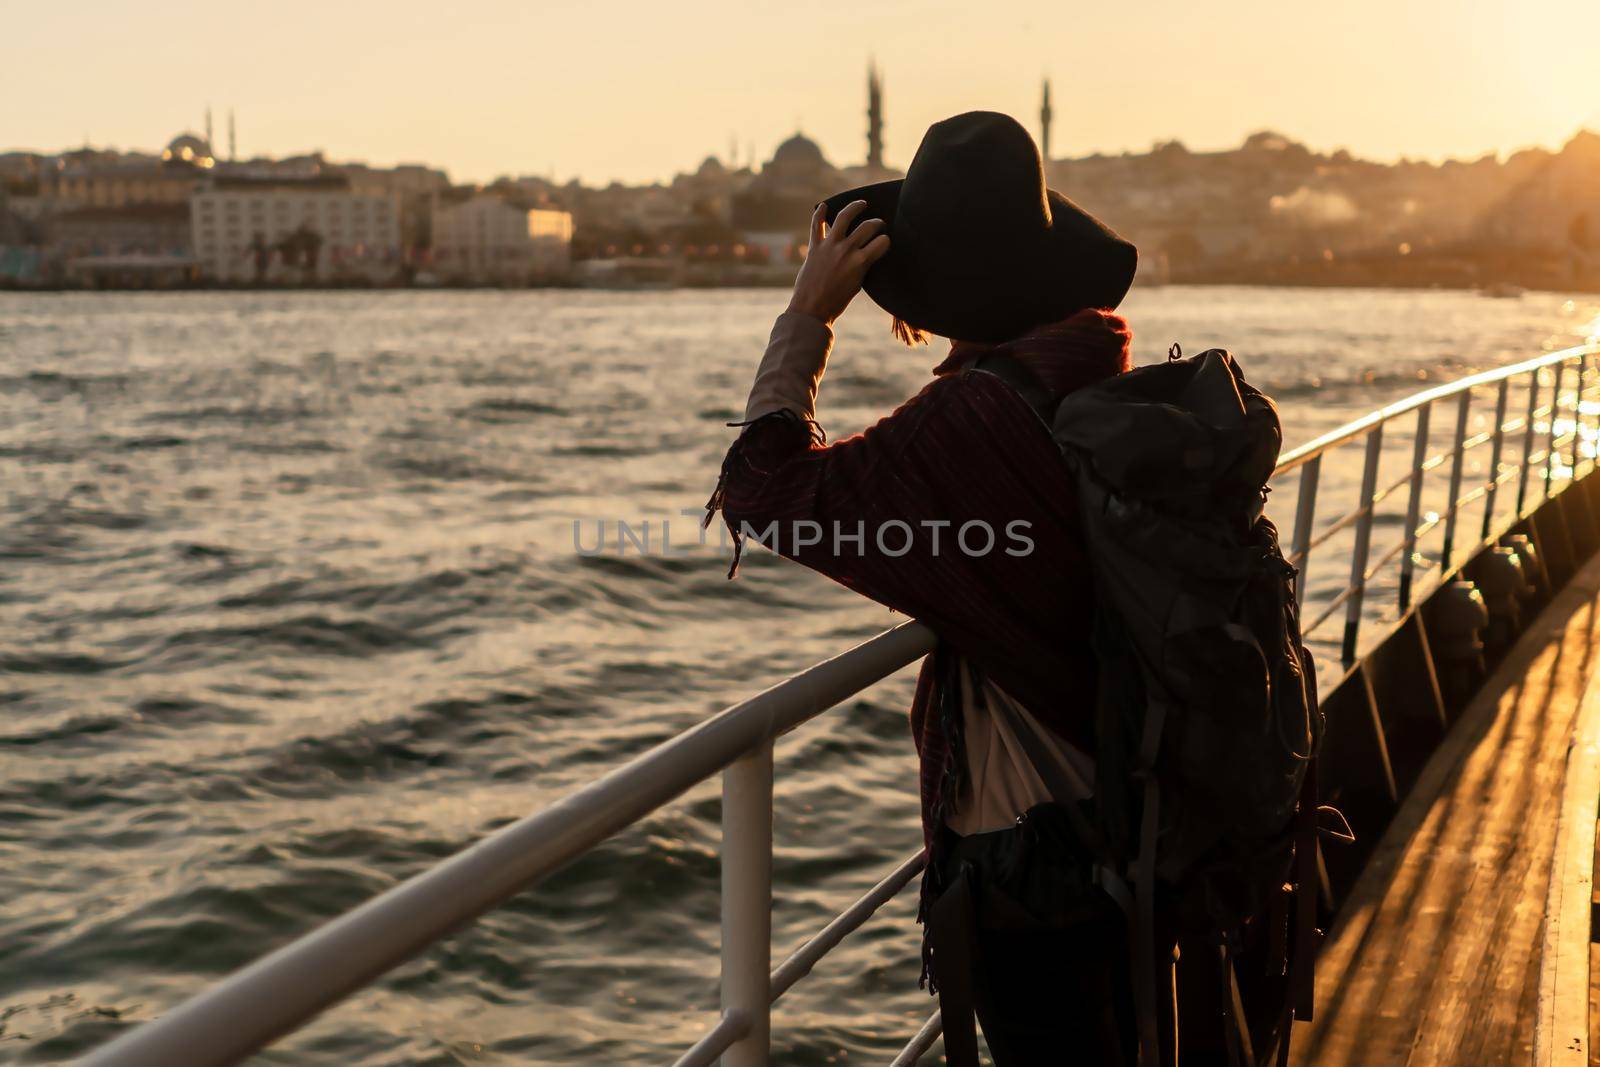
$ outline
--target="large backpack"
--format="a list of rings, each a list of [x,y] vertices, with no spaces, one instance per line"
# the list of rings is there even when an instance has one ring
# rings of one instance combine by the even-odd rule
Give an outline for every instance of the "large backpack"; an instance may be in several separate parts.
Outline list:
[[[1142,1064],[1155,1065],[1154,901],[1173,901],[1185,929],[1211,931],[1224,958],[1238,945],[1245,922],[1268,914],[1287,925],[1292,886],[1295,936],[1276,940],[1286,1002],[1276,1023],[1279,1062],[1286,1058],[1291,1018],[1309,1018],[1316,896],[1314,760],[1323,732],[1312,659],[1301,640],[1292,566],[1282,557],[1275,528],[1262,511],[1281,445],[1281,426],[1273,402],[1248,384],[1230,354],[1216,349],[1186,360],[1175,346],[1169,359],[1078,389],[1050,410],[1033,375],[1009,357],[988,356],[976,366],[1009,382],[1045,420],[1075,476],[1084,536],[1095,578],[1098,687],[1095,853],[1102,859],[1104,885],[1129,911]]]

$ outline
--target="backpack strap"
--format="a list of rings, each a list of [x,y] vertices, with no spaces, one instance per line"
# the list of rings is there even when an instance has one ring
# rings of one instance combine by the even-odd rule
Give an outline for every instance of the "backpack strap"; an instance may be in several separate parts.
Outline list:
[[[1296,881],[1296,945],[1292,994],[1295,1006],[1295,1017],[1304,1021],[1312,1021],[1314,1010],[1314,966],[1319,937],[1316,921],[1321,878],[1318,861],[1319,853],[1317,759],[1312,757],[1303,781],[1295,850],[1297,874]]]
[[[1315,973],[1315,957],[1320,939],[1316,924],[1320,877],[1317,859],[1319,846],[1317,823],[1318,802],[1317,761],[1313,756],[1304,777],[1295,833],[1294,855],[1295,873],[1295,914],[1291,957],[1288,970],[1288,989],[1279,1038],[1277,1067],[1287,1067],[1294,1020],[1309,1021],[1313,1018]]]
[[[1049,393],[1032,370],[1013,357],[995,352],[978,357],[971,365],[971,369],[989,373],[1007,383],[1038,416],[1048,429],[1052,423],[1055,406]]]
[[[1225,937],[1218,948],[1222,997],[1224,1031],[1229,1067],[1256,1067],[1257,1061],[1237,979],[1233,956]]]
[[[1130,940],[1133,955],[1134,999],[1138,1015],[1139,1067],[1156,1067],[1161,1063],[1155,1005],[1155,929],[1154,906],[1160,792],[1155,769],[1166,709],[1164,702],[1155,699],[1147,707],[1137,764],[1132,775],[1135,782],[1142,782],[1143,797],[1139,846],[1133,872],[1135,913],[1132,917],[1132,936]]]

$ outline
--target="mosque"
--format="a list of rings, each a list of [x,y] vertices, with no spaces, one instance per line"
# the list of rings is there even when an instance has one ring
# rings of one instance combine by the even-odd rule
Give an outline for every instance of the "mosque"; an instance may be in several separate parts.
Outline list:
[[[799,131],[779,145],[773,156],[743,190],[732,199],[733,225],[756,238],[756,243],[771,244],[763,238],[780,236],[787,244],[796,232],[803,234],[814,205],[826,196],[848,187],[901,177],[903,173],[887,167],[883,161],[883,127],[882,82],[875,65],[869,66],[867,89],[867,155],[865,164],[840,169],[829,162],[818,145]]]
[[[796,243],[804,244],[806,225],[815,203],[843,189],[901,177],[903,173],[884,164],[883,85],[875,63],[867,71],[867,152],[864,164],[842,168],[832,166],[816,143],[798,131],[777,147],[772,158],[732,200],[732,224],[746,234],[746,242],[765,246],[777,257],[797,254]],[[1044,161],[1050,161],[1051,106],[1049,80],[1044,81],[1040,116],[1040,147]]]

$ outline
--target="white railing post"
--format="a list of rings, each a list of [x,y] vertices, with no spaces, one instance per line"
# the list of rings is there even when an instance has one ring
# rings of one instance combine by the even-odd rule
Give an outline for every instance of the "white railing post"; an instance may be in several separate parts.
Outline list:
[[[1590,447],[1589,463],[1591,471],[1595,468],[1597,457],[1594,446],[1600,441],[1600,416],[1596,417],[1593,438],[1589,443]],[[1591,393],[1595,391],[1595,386],[1593,382],[1595,366],[1593,361],[1594,353],[1586,351],[1582,356],[1585,367],[1590,369],[1586,391]],[[1578,427],[1582,427],[1581,411],[1584,397],[1580,391]]]
[[[1569,480],[1575,482],[1578,476],[1578,467],[1582,437],[1581,411],[1587,367],[1587,356],[1581,353],[1577,360],[1577,384],[1573,400],[1573,424],[1570,463],[1571,472]]]
[[[745,1034],[722,1055],[722,1067],[766,1067],[770,1051],[773,749],[770,740],[728,766],[723,773],[723,837],[721,871],[722,897],[722,955],[721,1000],[724,1016],[749,1021]]]
[[[1558,461],[1557,444],[1557,423],[1560,412],[1561,390],[1565,367],[1565,362],[1556,364],[1548,427],[1543,496],[1549,498]]]
[[[1499,483],[1503,449],[1504,429],[1507,410],[1510,379],[1503,379],[1500,383],[1497,396],[1492,439],[1492,444],[1483,520],[1480,535],[1480,539],[1488,539],[1492,527]]]
[[[1297,572],[1295,579],[1296,598],[1301,601],[1305,599],[1310,547],[1320,469],[1321,454],[1311,457],[1301,468],[1295,523],[1292,538],[1291,554],[1295,561]]]
[[[1350,594],[1346,607],[1346,622],[1342,646],[1342,659],[1347,665],[1354,660],[1364,595],[1365,580],[1375,508],[1376,482],[1380,458],[1384,424],[1380,423],[1373,427],[1368,436],[1359,502],[1360,516],[1357,520],[1350,575]]]
[[[1524,430],[1517,499],[1517,517],[1519,521],[1523,517],[1526,504],[1527,488],[1532,463],[1531,458],[1536,431],[1535,424],[1538,404],[1540,369],[1536,368],[1528,376],[1528,403]]]
[[[1584,428],[1584,394],[1594,391],[1594,352],[1584,352],[1581,357],[1584,364],[1584,379],[1587,383],[1584,389],[1578,389],[1578,430],[1580,439]],[[1596,418],[1594,433],[1587,444],[1589,451],[1589,469],[1594,471],[1595,461],[1595,440],[1600,440],[1600,418]],[[1582,458],[1581,452],[1578,458]]]
[[[1464,444],[1470,411],[1471,389],[1460,392],[1459,397],[1453,459],[1441,557],[1441,574],[1447,574],[1451,566],[1461,491],[1465,449]]]
[[[1426,469],[1427,449],[1431,418],[1431,401],[1419,407],[1414,439],[1414,447],[1405,526],[1398,594],[1400,611],[1409,609],[1415,564],[1415,551],[1422,493]]]

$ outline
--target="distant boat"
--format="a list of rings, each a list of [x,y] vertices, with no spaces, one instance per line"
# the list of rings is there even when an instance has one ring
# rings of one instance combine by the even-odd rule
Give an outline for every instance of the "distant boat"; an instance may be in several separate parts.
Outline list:
[[[1481,295],[1493,298],[1512,299],[1521,298],[1526,292],[1526,288],[1506,283],[1496,283],[1479,289]]]

